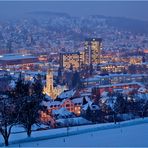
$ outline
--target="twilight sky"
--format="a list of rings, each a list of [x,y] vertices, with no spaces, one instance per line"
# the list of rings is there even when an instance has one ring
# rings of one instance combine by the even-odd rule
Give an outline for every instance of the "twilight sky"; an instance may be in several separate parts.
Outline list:
[[[33,1],[11,1],[13,0],[7,1],[2,1],[0,0],[0,18],[12,18],[18,16],[19,16],[27,12],[34,11],[46,11],[61,12],[65,12],[73,16],[83,16],[94,14],[110,16],[114,16],[125,17],[140,19],[148,21],[148,1],[83,1],[85,0],[79,1]]]

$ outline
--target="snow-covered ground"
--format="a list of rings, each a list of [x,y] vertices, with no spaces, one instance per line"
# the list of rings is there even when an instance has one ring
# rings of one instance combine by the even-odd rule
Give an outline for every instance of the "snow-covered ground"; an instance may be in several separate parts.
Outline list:
[[[89,125],[74,127],[66,128],[56,129],[52,130],[40,131],[33,132],[31,138],[27,138],[26,133],[12,134],[11,133],[10,142],[10,146],[20,147],[42,147],[46,146],[57,147],[63,147],[68,146],[66,147],[79,146],[86,146],[91,147],[100,146],[104,147],[109,146],[115,147],[113,146],[127,146],[125,147],[131,146],[135,147],[136,146],[148,147],[148,143],[147,139],[148,135],[148,118],[144,118],[146,119],[138,119],[124,122],[116,124],[112,123],[101,124]],[[2,138],[0,135],[0,140],[1,142]],[[2,146],[1,144],[0,142],[0,146]]]
[[[22,146],[20,147],[99,147],[97,146],[106,147],[130,147],[148,147],[148,139],[147,141],[148,133],[148,124],[143,124],[141,125],[136,125],[128,127],[112,129],[105,130],[83,134],[78,135],[70,136],[54,139],[40,141],[36,142],[24,143],[19,145],[17,144],[12,146],[18,147]]]

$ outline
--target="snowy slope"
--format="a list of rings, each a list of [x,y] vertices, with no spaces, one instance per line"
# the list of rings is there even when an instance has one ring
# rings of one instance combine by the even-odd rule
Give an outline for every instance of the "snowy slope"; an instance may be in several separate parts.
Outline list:
[[[57,129],[42,131],[33,132],[32,136],[31,138],[27,138],[26,133],[12,134],[10,138],[10,146],[38,146],[64,146],[65,143],[63,139],[65,139],[64,136],[65,138],[70,140],[67,144],[67,146],[79,146],[84,145],[85,147],[88,142],[90,144],[87,146],[108,146],[106,145],[109,140],[109,143],[113,146],[115,146],[115,144],[119,145],[123,143],[123,140],[126,143],[130,145],[135,144],[135,146],[148,146],[147,138],[148,134],[148,118],[144,118],[146,119],[139,119],[128,121],[123,122],[119,124],[110,123],[102,124],[89,125],[74,127],[66,128]],[[101,142],[95,142],[96,138],[101,138]],[[135,139],[135,143],[132,143],[132,140],[128,141],[128,138]],[[98,135],[93,137],[95,138],[90,138],[88,137],[95,135],[95,134]],[[79,139],[78,142],[72,140],[75,139]],[[118,141],[118,143],[114,143],[114,141]],[[0,141],[2,141],[1,137],[0,135]],[[54,141],[55,143],[57,145],[54,145]],[[1,147],[3,145],[1,144],[0,144]],[[68,134],[68,139],[67,137]],[[104,139],[107,138],[106,140]],[[60,141],[62,142],[57,142]],[[139,145],[142,144],[144,145]]]
[[[83,134],[78,135],[70,136],[54,139],[39,141],[38,142],[24,143],[19,145],[17,144],[11,146],[20,147],[18,146],[25,147],[109,147],[134,147],[148,147],[148,143],[147,139],[148,135],[148,124],[140,124],[142,125],[137,125],[121,128],[120,128],[105,130],[94,132]]]

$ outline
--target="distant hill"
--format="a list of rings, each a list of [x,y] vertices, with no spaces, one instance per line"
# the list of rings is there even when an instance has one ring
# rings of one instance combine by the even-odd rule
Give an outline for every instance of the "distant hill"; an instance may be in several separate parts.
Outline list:
[[[69,17],[71,16],[66,13],[58,12],[42,11],[34,11],[36,12],[32,11],[34,12],[28,12],[28,15],[34,15],[47,16],[45,17],[49,16],[47,17],[52,16],[65,17]]]
[[[139,20],[127,18],[119,17],[111,17],[100,15],[96,15],[85,17],[83,17],[83,21],[81,17],[73,17],[65,13],[56,12],[44,11],[39,11],[35,12],[30,12],[26,15],[29,16],[30,18],[30,16],[36,19],[50,19],[51,24],[52,23],[52,19],[57,18],[56,19],[60,18],[59,21],[63,21],[62,24],[65,21],[66,28],[67,24],[66,23],[69,23],[75,26],[77,26],[79,24],[79,27],[83,27],[81,26],[82,24],[84,28],[88,25],[89,22],[89,26],[90,26],[95,28],[98,22],[99,24],[100,22],[100,20],[104,20],[104,24],[108,26],[114,27],[120,30],[131,31],[131,32],[140,33],[148,33],[148,22],[146,21]],[[60,19],[63,18],[62,20]],[[65,20],[63,19],[67,19]],[[79,23],[77,22],[81,22]]]
[[[139,20],[126,18],[113,17],[115,18],[111,17],[107,17],[106,22],[107,24],[115,27],[119,29],[121,29],[134,32],[139,33],[148,33],[148,22],[146,21]]]

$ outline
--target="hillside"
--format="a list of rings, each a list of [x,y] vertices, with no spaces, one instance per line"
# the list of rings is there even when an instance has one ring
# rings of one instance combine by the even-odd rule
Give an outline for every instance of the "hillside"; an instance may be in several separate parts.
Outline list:
[[[148,146],[147,135],[148,137],[148,118],[144,118],[146,119],[137,119],[129,121],[127,121],[115,124],[113,123],[100,124],[90,125],[79,126],[66,128],[60,128],[51,130],[39,131],[33,132],[31,137],[29,138],[28,139],[26,133],[11,134],[10,139],[10,146],[17,147],[23,146],[24,147],[43,147],[47,146],[54,147],[62,147],[69,146],[67,147],[76,146],[87,146],[91,147],[100,146],[104,147],[109,146],[113,147],[118,146],[126,146],[126,147],[130,146],[135,147],[140,146],[145,147],[143,146]],[[0,146],[2,146],[2,143],[0,143]],[[0,139],[2,138],[0,135]]]
[[[60,21],[65,24],[65,27],[70,27],[69,24],[72,26],[75,26],[86,29],[92,29],[89,27],[93,27],[94,29],[99,26],[103,26],[113,27],[120,30],[130,31],[136,33],[148,33],[148,22],[146,21],[139,20],[127,18],[119,17],[111,17],[100,15],[94,15],[86,17],[73,17],[65,13],[60,13],[44,11],[40,11],[38,12],[32,12],[28,13],[28,16],[33,18],[39,21],[39,19],[45,19],[45,20],[49,19],[52,24],[52,20],[53,21],[58,19],[60,23]]]

